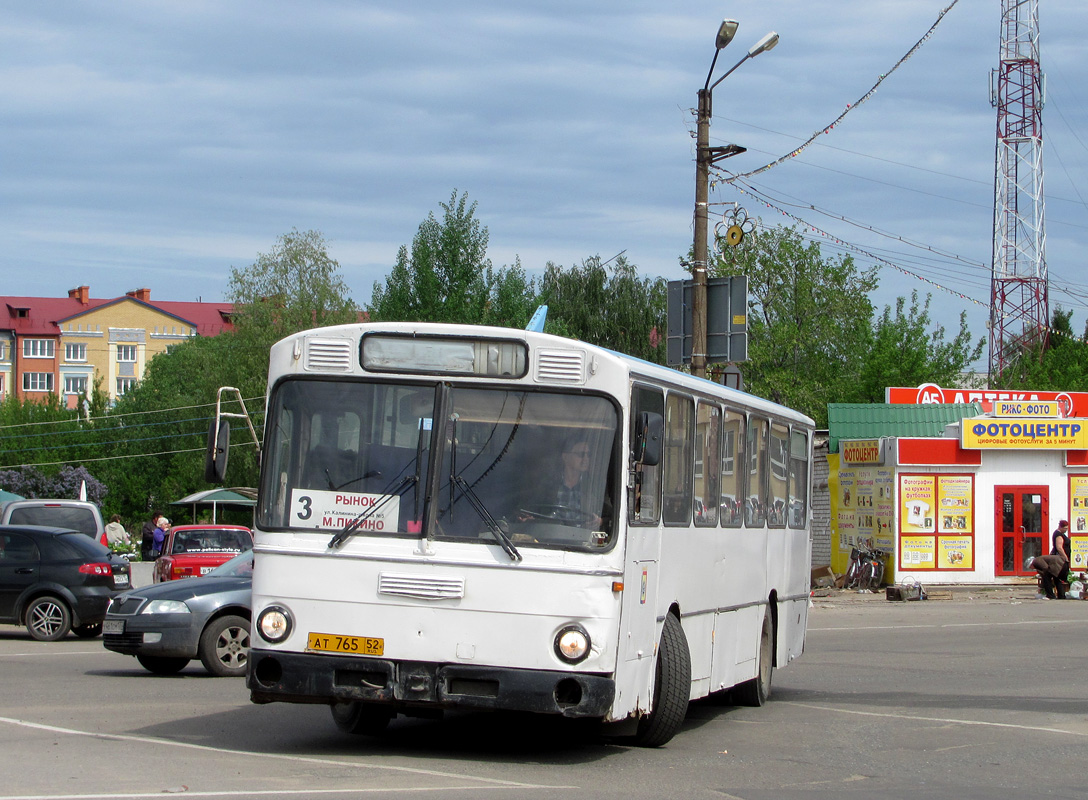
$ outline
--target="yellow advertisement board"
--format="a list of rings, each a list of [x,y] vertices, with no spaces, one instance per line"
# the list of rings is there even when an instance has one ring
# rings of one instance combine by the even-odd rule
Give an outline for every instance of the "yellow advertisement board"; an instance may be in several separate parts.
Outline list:
[[[973,569],[973,537],[967,536],[958,537],[954,536],[941,536],[938,542],[938,559],[936,565],[938,569],[951,569],[964,570]]]
[[[906,571],[914,569],[922,569],[931,570],[936,568],[936,538],[932,536],[905,535],[900,537],[900,569]]]
[[[937,521],[938,533],[973,533],[973,477],[969,475],[938,475],[937,480],[938,512]]]
[[[899,501],[900,531],[905,534],[914,533],[935,533],[936,496],[934,475],[902,474],[899,477]]]
[[[988,418],[964,418],[961,423],[961,447],[965,449],[1088,449],[1088,419],[1023,418],[1015,420]]]

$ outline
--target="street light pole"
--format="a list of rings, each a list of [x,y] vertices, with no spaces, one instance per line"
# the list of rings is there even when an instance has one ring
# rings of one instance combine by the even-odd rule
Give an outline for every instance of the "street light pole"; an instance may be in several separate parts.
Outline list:
[[[707,349],[707,273],[709,257],[708,246],[708,216],[709,170],[711,165],[722,159],[745,152],[745,148],[735,145],[720,147],[709,147],[709,129],[712,116],[712,90],[747,60],[775,47],[779,38],[775,32],[768,33],[748,51],[743,58],[711,85],[710,81],[719,52],[732,40],[738,26],[734,20],[723,20],[717,34],[715,54],[703,88],[698,93],[696,144],[696,179],[693,252],[692,317],[692,340],[691,371],[695,377],[706,377]]]

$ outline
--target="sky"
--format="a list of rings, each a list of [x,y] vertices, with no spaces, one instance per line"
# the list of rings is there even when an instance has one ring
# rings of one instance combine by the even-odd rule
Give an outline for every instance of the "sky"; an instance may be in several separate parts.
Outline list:
[[[11,2],[0,2],[0,295],[55,297],[87,284],[93,297],[112,297],[146,286],[157,300],[226,300],[231,268],[245,268],[292,229],[321,231],[357,303],[364,306],[429,213],[439,216],[454,192],[467,193],[489,235],[488,255],[495,267],[520,263],[530,273],[622,254],[646,276],[685,277],[680,261],[691,247],[695,178],[693,109],[714,55],[714,38],[723,16],[740,22],[735,40],[719,54],[714,81],[769,30],[780,34],[779,46],[742,64],[714,90],[711,145],[740,144],[748,151],[721,164],[738,175],[785,156],[848,110],[842,120],[794,158],[746,180],[748,191],[716,178],[710,194],[712,227],[738,204],[762,225],[795,225],[829,257],[850,253],[860,267],[879,266],[878,308],[914,291],[932,294],[933,317],[953,332],[963,311],[975,336],[984,336],[990,294],[996,127],[989,78],[999,59],[1001,0],[958,0],[918,50],[893,70],[954,0],[766,0],[742,2],[603,0],[359,1]],[[1043,158],[1051,305],[1072,309],[1074,330],[1084,329],[1088,293],[1080,259],[1088,240],[1088,67],[1083,48],[1088,26],[1083,0],[1040,0],[1040,59],[1046,78]],[[879,81],[878,92],[856,104]]]

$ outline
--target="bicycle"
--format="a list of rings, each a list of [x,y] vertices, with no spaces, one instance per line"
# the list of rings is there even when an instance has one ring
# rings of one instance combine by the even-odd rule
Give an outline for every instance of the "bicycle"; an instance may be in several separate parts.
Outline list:
[[[844,584],[844,588],[855,589],[875,590],[879,588],[883,580],[885,551],[879,548],[872,548],[871,543],[867,544],[859,541],[857,546],[853,546]]]

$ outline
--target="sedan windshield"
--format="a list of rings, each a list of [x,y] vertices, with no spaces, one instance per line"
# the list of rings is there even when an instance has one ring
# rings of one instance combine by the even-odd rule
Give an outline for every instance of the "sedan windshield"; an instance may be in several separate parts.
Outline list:
[[[499,545],[513,557],[524,546],[601,549],[611,543],[617,415],[614,405],[604,398],[585,395],[426,384],[342,382],[291,380],[279,385],[269,406],[270,421],[258,523],[265,528],[336,532],[334,547],[350,536],[400,536]]]

